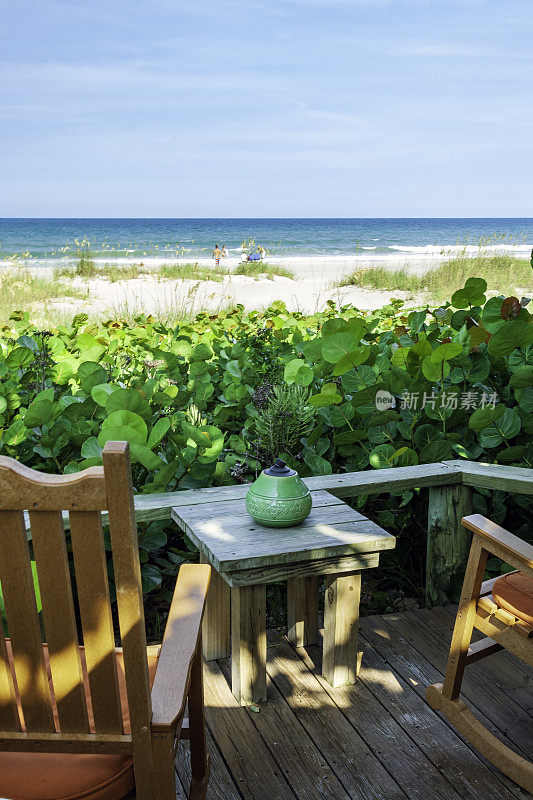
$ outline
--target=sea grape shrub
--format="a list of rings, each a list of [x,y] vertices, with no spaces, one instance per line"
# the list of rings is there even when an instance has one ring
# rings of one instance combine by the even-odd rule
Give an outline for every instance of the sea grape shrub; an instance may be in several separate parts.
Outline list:
[[[448,303],[436,309],[405,310],[400,299],[369,314],[329,302],[323,312],[305,316],[277,302],[265,310],[246,313],[242,306],[215,314],[202,313],[186,324],[168,325],[142,314],[131,324],[117,318],[96,324],[80,313],[69,324],[44,332],[33,324],[27,313],[17,312],[0,331],[0,452],[41,471],[70,473],[101,463],[102,447],[112,438],[130,443],[136,492],[149,493],[249,481],[271,456],[288,448],[281,431],[266,448],[261,443],[261,415],[278,392],[301,392],[310,413],[308,423],[291,440],[289,454],[302,476],[426,463],[459,458],[533,467],[533,320],[524,298],[486,297],[486,282],[470,278]],[[364,506],[380,523],[399,534],[399,545],[387,561],[411,593],[422,582],[426,493],[413,491],[372,498]],[[171,527],[141,529],[144,591],[165,592],[165,579],[176,571],[180,559],[192,557]],[[475,508],[523,535],[532,500],[479,490],[475,495]]]

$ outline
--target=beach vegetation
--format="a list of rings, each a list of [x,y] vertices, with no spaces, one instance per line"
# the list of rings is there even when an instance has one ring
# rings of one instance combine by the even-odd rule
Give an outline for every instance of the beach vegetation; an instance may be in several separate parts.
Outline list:
[[[39,470],[69,474],[100,463],[103,446],[112,438],[130,442],[135,491],[149,493],[249,481],[278,454],[303,476],[421,464],[457,458],[533,467],[533,319],[525,297],[499,295],[488,298],[487,282],[471,277],[441,305],[407,312],[401,299],[370,313],[329,301],[323,312],[305,316],[276,302],[263,311],[246,312],[242,306],[197,314],[193,320],[165,322],[147,315],[92,321],[83,313],[56,327],[45,328],[26,311],[13,312],[0,331],[0,452]],[[422,597],[425,550],[424,497],[415,489],[351,501],[398,537],[398,546],[377,576],[376,592],[392,585],[411,596]],[[165,599],[180,561],[194,557],[173,527],[164,521],[139,526],[143,586],[155,608]],[[474,492],[474,509],[529,539],[532,499],[479,489]]]
[[[476,277],[482,278],[491,286],[497,286],[498,290],[510,294],[520,290],[527,292],[533,291],[533,275],[529,261],[504,254],[502,255],[481,255],[475,256],[459,255],[440,264],[421,275],[404,268],[398,269],[389,269],[385,267],[363,267],[359,268],[336,283],[337,287],[355,286],[370,289],[405,292],[414,295],[425,295],[434,302],[444,301],[452,292],[460,288],[469,278]]]
[[[229,275],[228,270],[214,264],[207,266],[202,266],[197,263],[183,264],[175,263],[162,265],[157,270],[157,275],[161,278],[167,280],[179,280],[212,281],[221,282]]]
[[[86,292],[67,281],[50,277],[47,273],[39,274],[34,270],[19,267],[15,269],[5,269],[0,272],[0,296],[2,300],[0,308],[0,321],[6,322],[12,310],[18,308],[39,307],[39,317],[46,315],[55,302],[71,298],[82,299],[88,297]]]
[[[271,264],[261,261],[247,261],[239,264],[234,271],[234,275],[243,275],[256,278],[266,278],[273,280],[275,276],[289,278],[295,280],[295,273],[289,268],[282,265]]]
[[[256,410],[251,412],[250,420],[253,420],[254,441],[258,458],[264,463],[273,463],[278,456],[293,458],[302,452],[302,438],[311,430],[316,412],[315,408],[309,404],[309,390],[304,386],[295,383],[272,386],[265,398],[266,386],[262,385],[263,393],[254,392],[252,400]]]
[[[76,276],[89,278],[95,275],[96,268],[93,255],[90,248],[88,241],[84,239],[78,246],[78,260],[75,266],[74,272]]]

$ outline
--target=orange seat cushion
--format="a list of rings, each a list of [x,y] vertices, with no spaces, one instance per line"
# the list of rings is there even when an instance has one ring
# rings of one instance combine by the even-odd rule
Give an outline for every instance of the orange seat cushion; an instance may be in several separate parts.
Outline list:
[[[134,788],[133,760],[130,756],[110,755],[4,752],[0,751],[0,798],[12,800],[123,800]],[[122,653],[117,651],[117,668],[125,733],[130,733],[129,713]],[[84,648],[80,648],[90,731],[94,732],[92,709],[85,658]],[[158,656],[149,652],[148,657],[151,684],[154,680]],[[22,711],[15,679],[15,688],[22,728],[24,730]],[[44,644],[44,654],[50,681],[51,677],[47,648]],[[56,729],[59,733],[57,709],[53,698],[53,710]],[[6,641],[13,674],[14,670],[10,642]]]
[[[533,578],[530,577],[520,572],[514,572],[506,575],[502,576],[495,581],[492,593],[494,601],[501,607],[529,625],[533,627]]]

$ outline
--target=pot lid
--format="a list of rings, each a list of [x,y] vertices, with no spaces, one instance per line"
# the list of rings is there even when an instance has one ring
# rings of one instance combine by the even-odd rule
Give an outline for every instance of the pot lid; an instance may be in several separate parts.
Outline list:
[[[297,475],[297,472],[289,467],[282,459],[278,458],[272,466],[268,469],[264,470],[264,474],[268,476],[275,477],[291,477]]]

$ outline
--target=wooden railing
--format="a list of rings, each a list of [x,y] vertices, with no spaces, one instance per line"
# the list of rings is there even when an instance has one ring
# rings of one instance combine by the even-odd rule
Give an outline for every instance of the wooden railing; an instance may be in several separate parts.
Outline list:
[[[410,488],[429,488],[427,535],[426,598],[429,606],[447,602],[450,580],[464,568],[471,535],[460,524],[462,517],[472,512],[472,488],[499,490],[516,494],[533,494],[533,469],[488,464],[463,460],[456,460],[422,465],[310,477],[304,481],[310,489],[324,489],[338,497],[347,498],[359,495],[401,491]],[[217,499],[243,499],[249,487],[245,484],[157,494],[139,495],[135,497],[136,521],[143,522],[170,518],[171,507],[209,502],[209,495],[216,495]]]

